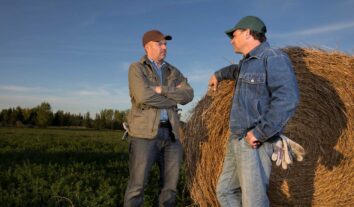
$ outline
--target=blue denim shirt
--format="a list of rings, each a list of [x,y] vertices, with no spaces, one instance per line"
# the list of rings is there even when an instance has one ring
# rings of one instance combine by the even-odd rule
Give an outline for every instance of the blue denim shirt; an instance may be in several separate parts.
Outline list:
[[[159,76],[161,85],[162,85],[163,80],[163,76],[162,72],[163,68],[166,63],[164,61],[160,67],[158,67],[158,65],[153,60],[149,58],[149,59],[151,62],[154,69],[158,75]],[[167,112],[165,109],[161,109],[160,116],[160,121],[167,121],[169,120]]]
[[[230,129],[232,134],[239,138],[244,137],[248,131],[252,130],[255,136],[259,141],[263,142],[272,137],[280,134],[287,122],[292,116],[299,101],[299,91],[295,75],[290,60],[286,54],[280,50],[271,48],[267,42],[263,42],[241,60],[238,65],[231,65],[221,69],[215,73],[216,76],[219,81],[226,79],[236,80],[232,106],[230,116]]]

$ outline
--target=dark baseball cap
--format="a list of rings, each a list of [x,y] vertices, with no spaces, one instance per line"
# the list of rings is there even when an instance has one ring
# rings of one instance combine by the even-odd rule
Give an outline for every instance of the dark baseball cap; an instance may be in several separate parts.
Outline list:
[[[169,35],[165,35],[158,30],[151,30],[146,32],[144,33],[146,34],[144,34],[142,39],[143,47],[149,42],[151,41],[158,42],[162,40],[172,40],[172,37]]]
[[[233,34],[235,30],[240,29],[249,29],[254,31],[257,32],[265,34],[267,31],[266,27],[263,21],[259,18],[255,16],[245,16],[247,17],[242,18],[234,27],[226,31],[225,32],[229,38],[233,39]]]

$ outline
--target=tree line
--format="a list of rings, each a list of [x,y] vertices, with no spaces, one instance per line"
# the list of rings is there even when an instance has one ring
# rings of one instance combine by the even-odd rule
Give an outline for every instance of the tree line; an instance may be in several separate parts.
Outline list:
[[[80,127],[98,129],[123,129],[122,124],[126,119],[129,110],[124,110],[122,111],[110,109],[104,109],[99,112],[95,114],[95,119],[91,118],[90,112],[83,114],[75,114],[59,110],[53,114],[50,104],[46,102],[42,102],[41,104],[33,108],[22,108],[18,106],[15,108],[3,109],[0,113],[0,126],[32,127],[46,127],[50,126],[59,127]]]

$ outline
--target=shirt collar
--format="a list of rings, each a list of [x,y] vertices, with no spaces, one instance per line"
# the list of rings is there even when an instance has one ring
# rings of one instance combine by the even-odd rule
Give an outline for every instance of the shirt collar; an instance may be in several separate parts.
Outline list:
[[[153,60],[148,57],[146,58],[153,64],[155,64],[153,65],[157,67],[156,68],[160,69],[165,65],[165,61],[164,60],[159,68],[157,64],[154,60]]]
[[[264,50],[265,49],[270,47],[269,43],[266,41],[264,42],[263,42],[252,50],[253,51],[248,52],[250,53],[246,55],[245,58],[254,57],[259,58],[261,54]]]

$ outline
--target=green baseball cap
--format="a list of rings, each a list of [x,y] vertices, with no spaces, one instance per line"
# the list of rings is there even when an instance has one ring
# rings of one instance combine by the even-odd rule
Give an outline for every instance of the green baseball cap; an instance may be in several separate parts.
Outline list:
[[[254,31],[257,32],[265,34],[267,31],[266,27],[263,21],[259,18],[255,16],[245,16],[247,17],[242,18],[234,27],[226,31],[225,32],[230,39],[234,38],[233,37],[233,32],[238,29],[249,29]]]

